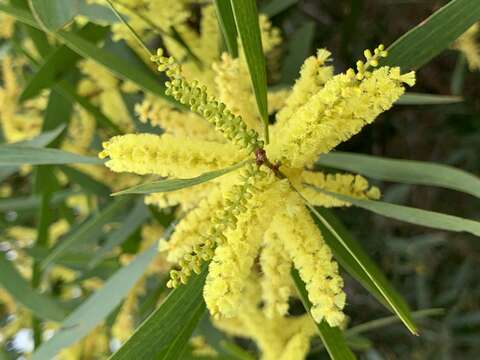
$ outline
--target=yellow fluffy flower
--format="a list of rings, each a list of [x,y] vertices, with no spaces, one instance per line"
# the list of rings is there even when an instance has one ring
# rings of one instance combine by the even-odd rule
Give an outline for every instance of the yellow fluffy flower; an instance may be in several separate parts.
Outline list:
[[[16,72],[19,67],[18,61],[10,56],[7,56],[2,59],[1,67],[3,84],[0,88],[0,123],[3,134],[7,142],[11,143],[31,139],[40,133],[42,122],[42,112],[46,105],[44,97],[40,97],[33,100],[28,101],[22,105],[19,105],[18,100],[22,90],[22,85]]]
[[[374,121],[377,116],[390,108],[393,104],[405,91],[402,85],[404,82],[411,86],[415,83],[415,78],[413,73],[401,75],[399,68],[382,67],[371,71],[363,71],[363,62],[358,62],[357,67],[359,72],[350,69],[344,74],[340,74],[333,77],[291,115],[287,121],[282,123],[272,131],[272,143],[266,147],[266,151],[273,160],[294,168],[310,167],[320,154],[328,152],[340,143],[347,140],[357,133],[366,125]],[[295,88],[291,96],[295,96],[296,90],[301,91]],[[381,51],[377,49],[380,53],[384,53],[383,46]]]
[[[265,316],[264,312],[261,308],[261,290],[258,285],[259,279],[254,277],[249,279],[248,283],[244,291],[244,296],[235,317],[219,319],[215,320],[214,325],[220,329],[233,336],[251,338],[256,342],[261,352],[261,360],[301,360],[305,358],[308,353],[310,346],[310,340],[314,335],[316,331],[314,326],[308,315],[293,317],[282,317],[278,316],[271,318]]]
[[[382,45],[373,52],[365,51],[366,61],[357,62],[356,71],[350,68],[346,73],[333,76],[333,69],[326,64],[330,54],[325,50],[319,50],[316,56],[308,59],[302,68],[300,77],[277,116],[277,121],[272,127],[272,142],[266,145],[256,130],[259,119],[248,102],[253,98],[248,83],[248,75],[237,61],[225,56],[214,69],[217,73],[218,98],[210,94],[206,86],[185,77],[181,66],[171,57],[165,57],[161,50],[152,59],[169,78],[166,93],[190,108],[198,118],[204,118],[210,132],[215,131],[224,137],[223,141],[207,140],[204,132],[199,136],[180,136],[168,131],[162,135],[141,134],[116,137],[105,144],[100,156],[108,159],[106,165],[113,170],[180,178],[193,177],[205,172],[244,162],[243,167],[207,184],[172,193],[171,204],[165,200],[165,205],[180,204],[193,208],[179,223],[171,240],[160,242],[160,250],[167,252],[167,260],[179,265],[173,271],[168,285],[174,287],[186,282],[191,274],[200,272],[202,261],[211,261],[204,290],[204,296],[209,312],[219,318],[237,319],[252,282],[262,272],[259,295],[266,305],[261,309],[257,308],[258,300],[251,307],[263,313],[273,327],[286,320],[289,298],[292,294],[292,285],[288,279],[289,269],[294,265],[305,283],[312,306],[311,314],[317,322],[325,320],[332,326],[340,326],[344,320],[343,308],[346,300],[338,267],[304,204],[304,198],[315,205],[329,207],[350,205],[334,198],[331,193],[345,194],[358,198],[378,199],[379,189],[370,186],[363,177],[346,174],[326,174],[308,170],[317,157],[354,135],[392,105],[404,92],[403,82],[413,86],[415,79],[414,73],[401,75],[399,68],[378,67],[379,59],[387,55]],[[293,349],[301,354],[308,349],[308,336],[296,337],[289,333],[289,345],[279,344],[274,348]],[[241,86],[236,100],[231,79]],[[257,334],[261,348],[268,342]],[[241,322],[256,322],[254,317]],[[149,201],[163,195],[151,195]],[[192,196],[198,190],[197,201]],[[183,114],[177,117],[183,122]]]
[[[229,166],[246,157],[243,151],[233,152],[231,145],[208,141],[174,137],[167,134],[161,136],[150,134],[130,134],[123,136],[116,136],[103,144],[104,149],[100,155],[102,158],[110,157],[106,164],[111,170],[118,172],[129,171],[142,175],[153,174],[162,176],[193,177],[205,172]]]
[[[460,51],[464,54],[469,66],[470,70],[474,71],[480,69],[480,46],[479,42],[480,34],[480,24],[476,23],[470,28],[454,42],[453,47]]]
[[[0,28],[0,38],[5,39],[10,39],[13,35],[14,31],[15,19],[11,16],[8,15],[4,13],[0,13],[0,22],[2,25]]]
[[[82,72],[86,77],[79,82],[79,94],[89,98],[94,104],[98,105],[102,112],[124,131],[133,131],[133,123],[128,110],[122,98],[121,91],[121,82],[104,67],[91,60],[85,60],[80,63],[80,68]]]

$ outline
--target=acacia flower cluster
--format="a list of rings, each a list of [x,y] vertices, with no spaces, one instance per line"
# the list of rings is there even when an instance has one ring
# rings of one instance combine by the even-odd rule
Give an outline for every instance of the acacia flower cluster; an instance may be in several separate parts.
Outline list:
[[[169,241],[161,241],[159,250],[167,252],[167,260],[179,266],[171,272],[169,286],[174,287],[186,282],[191,274],[200,272],[202,261],[209,261],[209,270],[204,288],[204,297],[209,311],[217,319],[238,318],[242,303],[252,281],[258,282],[261,291],[262,311],[267,318],[278,319],[288,314],[288,301],[294,294],[289,274],[292,266],[296,268],[305,284],[312,305],[311,314],[317,322],[325,320],[332,326],[340,326],[345,318],[343,311],[346,301],[342,280],[331,252],[305,206],[304,199],[316,206],[332,207],[350,205],[327,193],[338,193],[360,198],[377,199],[381,194],[361,176],[346,174],[327,174],[311,170],[316,158],[354,135],[392,105],[404,92],[404,84],[414,85],[415,73],[401,74],[399,68],[378,67],[381,58],[388,55],[381,44],[374,52],[365,51],[365,61],[357,61],[356,68],[335,76],[328,62],[331,53],[323,49],[305,61],[299,78],[281,107],[275,99],[278,110],[275,124],[271,126],[272,142],[266,145],[250,120],[244,121],[243,114],[246,94],[237,99],[233,96],[225,96],[226,102],[219,101],[218,94],[235,94],[235,83],[222,80],[227,76],[246,76],[241,58],[233,60],[225,53],[214,67],[216,87],[212,96],[205,85],[185,78],[180,64],[160,50],[152,59],[168,78],[167,93],[205,119],[210,126],[204,127],[198,137],[193,134],[174,135],[168,132],[162,135],[145,134],[118,136],[105,143],[100,156],[107,159],[106,165],[113,170],[180,178],[197,176],[205,172],[245,162],[245,166],[205,184],[167,194],[154,194],[147,197],[147,202],[163,205],[179,204],[189,209]],[[223,139],[211,134],[215,132],[222,134]],[[316,192],[313,187],[327,192]]]
[[[454,42],[453,47],[454,48],[462,52],[465,57],[469,67],[470,71],[480,70],[480,45],[479,41],[480,31],[480,24],[476,23],[471,27]]]

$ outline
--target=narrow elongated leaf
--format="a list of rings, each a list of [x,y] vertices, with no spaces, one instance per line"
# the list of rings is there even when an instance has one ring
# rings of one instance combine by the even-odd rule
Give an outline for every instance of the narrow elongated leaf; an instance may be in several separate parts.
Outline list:
[[[65,128],[65,125],[59,125],[56,129],[42,132],[41,134],[30,140],[28,140],[11,144],[16,146],[37,147],[42,147],[46,146],[55,140],[62,132]]]
[[[298,0],[271,0],[270,2],[266,3],[260,8],[260,12],[270,17],[276,16],[289,8],[294,5],[298,3]]]
[[[118,22],[118,19],[107,6],[103,6],[99,4],[93,3],[88,3],[87,0],[79,0],[79,15],[85,16],[89,21],[97,23],[102,25],[109,24],[113,24]]]
[[[60,185],[53,170],[52,166],[48,165],[39,166],[34,169],[34,190],[40,197],[40,205],[38,209],[36,220],[36,230],[35,247],[48,249],[50,245],[50,234],[49,229],[54,219],[50,207],[50,203],[52,194],[60,189]],[[68,126],[72,114],[73,108],[71,104],[60,94],[52,90],[49,95],[47,106],[44,112],[44,116],[42,126],[42,131],[52,130],[62,125]],[[43,274],[38,261],[33,261],[32,266],[31,284],[34,289],[40,288],[42,278]],[[42,327],[40,319],[35,314],[32,318],[32,322],[34,345],[36,348],[42,341]],[[52,148],[57,147],[60,143],[60,139],[58,138],[47,146]]]
[[[204,266],[201,274],[192,276],[186,285],[183,285],[175,289],[165,300],[160,306],[137,330],[134,334],[109,360],[151,359],[180,359],[183,350],[196,325],[205,311],[205,304],[203,298],[203,287],[207,272],[207,266]]]
[[[150,249],[139,255],[128,265],[120,269],[111,277],[107,281],[101,289],[96,291],[64,320],[60,329],[53,337],[41,346],[32,356],[32,360],[48,360],[53,359],[60,350],[67,347],[83,338],[97,326],[119,305],[143,274],[154,258],[157,253],[156,246],[152,246]]]
[[[359,173],[368,177],[381,180],[422,185],[431,185],[459,191],[475,196],[480,198],[480,178],[470,174],[464,171],[450,166],[418,161],[390,159],[367,155],[356,154],[343,152],[334,152],[320,156],[317,164],[324,166],[350,171],[355,173]]]
[[[85,97],[81,96],[77,93],[75,88],[69,83],[66,81],[62,80],[55,84],[54,85],[54,89],[60,93],[70,101],[79,105],[85,110],[95,117],[97,124],[114,132],[114,134],[118,134],[122,132],[119,127],[98,108],[99,107],[94,105]]]
[[[73,18],[78,12],[79,8],[78,0],[29,0],[30,8],[37,19],[47,30],[54,31],[64,26],[73,19]]]
[[[66,311],[57,303],[52,299],[45,295],[43,295],[32,289],[26,280],[20,275],[11,262],[6,259],[4,253],[0,252],[0,286],[4,288],[19,304],[21,304],[30,310],[37,316],[46,320],[61,321],[66,315]]]
[[[100,212],[85,220],[83,224],[64,237],[50,252],[46,258],[42,262],[42,268],[46,267],[52,263],[56,262],[62,255],[76,245],[85,243],[97,238],[101,233],[101,229],[106,223],[110,222],[118,215],[120,211],[124,209],[131,200],[130,198],[126,197],[113,201]]]
[[[337,193],[325,192],[341,200],[349,202],[358,207],[360,207],[380,215],[402,221],[414,224],[442,230],[461,232],[467,232],[480,237],[480,222],[441,213],[404,206],[378,201],[358,199]]]
[[[130,235],[136,231],[138,227],[144,223],[149,218],[149,213],[147,208],[142,199],[139,199],[131,212],[122,222],[121,226],[111,234],[108,237],[102,245],[101,249],[95,254],[89,265],[91,268],[98,264],[108,252],[114,249],[114,247],[121,245]]]
[[[426,94],[409,92],[401,96],[399,100],[395,103],[398,105],[441,105],[457,103],[464,101],[462,97],[458,96],[437,95],[431,94]]]
[[[356,357],[348,347],[342,331],[337,327],[332,327],[324,320],[320,323],[315,323],[320,337],[332,360],[341,360],[356,359]],[[308,294],[304,283],[300,277],[297,270],[292,269],[292,276],[296,289],[305,308],[309,314],[312,304],[308,298]]]
[[[76,34],[63,30],[55,32],[55,36],[71,49],[83,57],[88,58],[105,67],[114,74],[125,80],[130,80],[144,90],[151,92],[163,98],[174,106],[178,107],[182,107],[180,104],[165,94],[165,86],[159,79],[158,75],[149,71],[147,67],[140,68],[107,51],[84,39]],[[29,12],[14,6],[4,4],[0,4],[0,11],[4,12],[13,16],[19,21],[37,28],[41,28],[35,20],[29,13]]]
[[[326,209],[316,209],[306,201],[307,206],[310,210],[315,221],[322,233],[326,242],[332,250],[335,258],[345,269],[365,287],[383,304],[398,316],[409,330],[414,334],[417,334],[417,329],[412,319],[410,311],[407,305],[401,297],[389,283],[381,271],[349,234],[339,221],[334,218]]]
[[[63,45],[52,51],[45,59],[20,95],[20,101],[24,101],[36,96],[42,89],[50,87],[60,76],[70,69],[74,67],[77,62],[81,57],[76,53],[69,49],[67,46]],[[92,24],[88,24],[79,31],[78,35],[86,39],[95,43],[99,40],[103,38],[108,31],[108,28],[99,26]]]
[[[126,80],[130,80],[144,90],[151,92],[165,99],[175,105],[179,105],[170,97],[165,95],[165,87],[163,83],[158,80],[160,76],[152,72],[148,73],[145,69],[141,69],[131,66],[131,64],[96,46],[90,42],[70,32],[62,31],[57,35],[70,48],[85,58],[89,58],[104,66],[110,71],[116,75]]]
[[[449,47],[451,43],[476,22],[480,20],[480,2],[477,0],[452,0],[445,5],[428,18],[405,34],[392,44],[388,49],[389,55],[382,64],[393,66],[400,66],[403,71],[419,68],[441,52]]]
[[[56,149],[46,148],[39,148],[14,145],[0,145],[0,166],[17,166],[26,164],[35,165],[46,165],[79,163],[90,164],[103,164],[103,161],[98,158],[74,154],[72,153]]]
[[[168,179],[156,181],[139,185],[113,194],[113,196],[131,194],[145,194],[167,192],[178,190],[200,184],[214,179],[237,169],[245,165],[245,161],[238,164],[227,168],[206,173],[194,178],[186,179]]]
[[[20,197],[0,198],[0,212],[5,211],[15,211],[30,210],[38,208],[40,204],[40,196],[36,195],[32,195],[27,197]],[[51,205],[56,205],[62,202],[67,198],[78,193],[71,190],[67,190],[61,191],[52,194]]]
[[[385,327],[390,326],[398,322],[398,318],[393,316],[385,317],[373,320],[354,326],[350,328],[346,331],[346,335],[348,336],[360,334],[364,332],[375,330]],[[421,319],[425,317],[438,316],[444,314],[445,310],[441,308],[431,308],[412,312],[412,317],[415,319]]]
[[[61,134],[65,127],[62,125],[56,129],[51,131],[42,132],[41,134],[34,138],[30,140],[19,142],[12,144],[17,146],[38,147],[42,147],[47,145],[53,141]],[[18,170],[18,166],[4,166],[0,165],[0,181],[2,181],[12,174]],[[4,145],[0,144],[0,149]]]
[[[214,0],[215,4],[220,26],[226,46],[230,55],[234,58],[238,57],[238,52],[237,31],[233,11],[230,0]]]
[[[67,177],[70,181],[79,185],[87,193],[94,194],[103,197],[107,196],[111,191],[109,187],[103,183],[96,180],[90,176],[74,168],[66,166],[61,166],[61,170]]]
[[[121,132],[117,125],[113,123],[110,119],[103,114],[98,107],[89,102],[88,99],[77,94],[76,90],[68,81],[64,80],[60,80],[53,84],[53,89],[59,93],[67,99],[73,104],[77,103],[88,112],[95,117],[98,125],[113,130],[115,134]],[[25,55],[30,61],[32,67],[36,68],[40,67],[38,61],[25,51],[23,51]],[[1,10],[1,3],[0,8]]]
[[[268,127],[267,78],[266,67],[266,61],[263,52],[256,1],[254,0],[248,0],[240,1],[230,0],[234,15],[237,31],[241,40],[243,50],[248,66],[252,84],[260,116],[264,123],[264,133],[266,142],[269,142]]]

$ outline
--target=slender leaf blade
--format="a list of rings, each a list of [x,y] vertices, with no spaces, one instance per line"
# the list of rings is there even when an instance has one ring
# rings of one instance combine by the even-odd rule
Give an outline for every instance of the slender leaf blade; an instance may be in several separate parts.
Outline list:
[[[98,165],[103,164],[103,160],[93,157],[85,156],[51,148],[39,148],[26,146],[12,145],[0,145],[0,166],[17,166],[26,164],[35,165],[53,165],[77,163],[90,164],[94,164]]]
[[[480,178],[459,169],[446,165],[436,164],[428,162],[424,162],[408,160],[390,159],[367,155],[342,152],[331,152],[320,157],[317,163],[319,165],[345,170],[364,175],[368,177],[381,180],[398,182],[410,184],[438,186],[444,188],[460,191],[474,196],[480,198]]]
[[[252,85],[259,113],[263,121],[265,130],[265,139],[268,144],[269,139],[268,128],[267,80],[266,63],[262,45],[256,2],[255,0],[249,0],[239,1],[231,0],[230,2],[233,10],[236,26],[242,45],[243,50],[249,70]]]
[[[207,266],[204,266],[201,274],[192,276],[186,285],[183,285],[175,289],[165,300],[160,306],[137,330],[134,334],[109,360],[146,359],[179,359],[188,340],[200,318],[205,311],[205,304],[203,298],[203,287],[207,273]]]
[[[53,359],[60,350],[71,345],[85,336],[90,332],[108,316],[121,302],[141,277],[154,258],[157,253],[156,245],[136,257],[130,264],[120,269],[111,277],[107,281],[102,288],[94,293],[68,316],[62,323],[61,329],[49,340],[38,348],[32,355],[32,360],[48,360]]]
[[[66,311],[57,303],[53,299],[34,290],[15,268],[11,262],[5,258],[5,254],[0,251],[0,285],[20,304],[21,304],[30,310],[37,316],[46,320],[61,321],[66,315]]]
[[[381,303],[389,310],[398,316],[402,322],[406,323],[407,328],[416,331],[416,327],[412,319],[411,311],[403,298],[389,282],[383,273],[337,217],[335,217],[331,211],[325,208],[316,208],[316,213],[312,212],[312,216],[317,226],[321,231],[325,241],[332,250],[335,258],[346,271],[359,282]],[[321,221],[317,214],[321,215],[329,225],[329,228]],[[337,236],[341,237],[342,241],[338,241]],[[352,251],[356,256],[352,256]]]
[[[166,179],[142,184],[113,194],[113,196],[131,194],[145,194],[167,192],[174,191],[193,186],[215,179],[239,168],[245,165],[245,161],[228,168],[226,168],[205,173],[197,177],[188,179]]]
[[[231,4],[229,0],[215,0],[214,2],[215,4],[220,27],[221,28],[224,40],[229,53],[233,58],[238,58],[238,52],[237,31],[233,11]]]
[[[377,296],[384,303],[388,304],[388,307],[397,314],[404,324],[413,334],[417,335],[417,329],[413,321],[409,310],[405,303],[401,300],[380,271],[357,244],[347,237],[342,236],[343,234],[339,232],[337,227],[332,226],[331,222],[310,204],[306,200],[306,204],[317,221],[317,227],[319,223],[323,225],[319,227],[325,237],[327,243],[332,249],[336,258],[347,265],[347,270],[353,270],[353,275],[362,280],[362,284],[374,289]]]
[[[56,139],[62,132],[65,128],[65,125],[60,125],[55,129],[43,132],[30,140],[23,141],[10,144],[11,145],[19,146],[34,147],[43,147],[48,145]]]
[[[111,234],[107,238],[101,248],[93,257],[89,265],[92,268],[100,262],[106,254],[116,246],[120,245],[141,225],[148,219],[149,215],[148,209],[144,203],[143,199],[139,199],[133,209],[129,214],[122,222],[121,226]]]
[[[480,20],[480,2],[477,0],[452,0],[421,23],[409,31],[393,43],[388,49],[390,55],[381,63],[391,66],[399,66],[405,71],[419,68],[441,52],[449,47],[453,41],[457,38],[476,22]]]
[[[47,29],[51,31],[55,31],[61,28],[71,21],[78,12],[78,0],[29,0],[30,7],[37,20]]]
[[[340,360],[357,359],[353,353],[348,347],[346,340],[341,330],[337,327],[332,327],[324,320],[320,323],[315,322],[319,335],[329,354],[331,359],[336,360]],[[308,294],[304,283],[300,277],[297,270],[292,269],[292,278],[298,293],[305,308],[309,314],[312,304],[308,298]]]
[[[67,166],[61,166],[60,169],[65,174],[69,181],[77,184],[87,193],[94,194],[100,197],[106,197],[111,191],[109,187],[103,183],[96,180],[89,175],[81,171],[71,167]]]
[[[66,46],[62,45],[54,50],[47,56],[34,75],[28,82],[28,83],[21,93],[19,101],[23,102],[38,95],[42,89],[50,87],[60,76],[73,67],[81,57]],[[96,42],[105,36],[109,28],[88,24],[80,30],[78,35],[85,38],[90,41]]]
[[[328,194],[341,200],[349,202],[355,206],[371,211],[379,215],[414,224],[437,229],[458,232],[467,232],[480,237],[480,222],[445,214],[399,205],[378,201],[358,199],[341,194],[327,192]]]
[[[120,211],[124,209],[131,200],[130,198],[126,197],[115,200],[108,205],[101,211],[83,222],[82,225],[75,229],[61,240],[57,244],[42,261],[42,268],[46,267],[52,263],[56,262],[62,255],[77,244],[83,244],[86,242],[96,238],[101,232],[101,228],[107,223],[111,221],[118,215]]]
[[[182,105],[175,101],[170,97],[165,94],[165,86],[161,81],[157,80],[159,76],[153,72],[149,71],[147,67],[132,66],[132,64],[84,39],[76,34],[63,30],[55,32],[55,36],[71,49],[83,57],[88,58],[105,67],[114,74],[125,80],[130,80],[144,90],[155,94],[163,98],[174,106],[182,108]],[[17,7],[0,3],[0,11],[7,13],[24,23],[33,27],[40,28],[39,24],[35,20],[29,13],[29,12]]]
[[[298,0],[271,0],[271,1],[263,5],[260,9],[261,13],[262,13],[270,17],[273,17],[281,13],[294,5],[298,4]]]
[[[15,211],[30,210],[38,208],[40,205],[40,196],[36,195],[33,195],[25,197],[20,197],[0,198],[0,212],[9,211]],[[55,205],[63,201],[70,196],[77,194],[79,194],[71,190],[64,190],[52,194],[51,205]]]
[[[442,105],[458,103],[464,101],[463,97],[457,96],[440,95],[409,92],[403,95],[396,101],[396,105]]]

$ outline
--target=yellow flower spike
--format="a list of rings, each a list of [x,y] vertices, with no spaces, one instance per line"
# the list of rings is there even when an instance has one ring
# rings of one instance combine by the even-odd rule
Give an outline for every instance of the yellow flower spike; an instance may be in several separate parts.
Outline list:
[[[325,83],[333,77],[333,66],[326,65],[330,59],[331,53],[324,49],[318,49],[316,56],[312,56],[306,59],[301,69],[299,78],[294,85],[290,95],[287,99],[284,107],[277,113],[277,124],[274,128],[280,128],[289,121],[297,110],[308,101],[309,98],[319,91],[323,87]],[[276,135],[272,133],[272,138]]]
[[[224,193],[223,200],[224,207],[217,213],[211,222],[212,224],[201,237],[201,241],[196,243],[191,249],[191,253],[184,255],[182,260],[179,261],[180,271],[174,272],[175,277],[171,279],[171,285],[176,286],[175,281],[178,273],[182,283],[191,275],[194,266],[198,267],[200,260],[207,261],[211,259],[214,255],[215,247],[219,244],[224,244],[225,231],[235,231],[237,228],[238,218],[243,212],[247,212],[248,208],[242,205],[246,203],[244,196],[249,193],[254,194],[261,189],[254,186],[256,185],[265,184],[264,180],[267,174],[260,170],[257,166],[250,163],[245,166],[240,175],[241,183],[233,186],[230,190]],[[239,213],[235,209],[240,209]]]
[[[45,97],[41,96],[27,102],[22,107],[17,101],[22,90],[22,86],[17,75],[16,70],[22,66],[17,59],[10,56],[5,56],[2,60],[1,67],[3,84],[0,87],[0,124],[3,135],[8,143],[16,142],[30,139],[36,136],[40,133],[42,124],[42,112],[46,106]]]
[[[480,31],[480,24],[476,23],[471,27],[454,42],[453,47],[454,48],[460,51],[464,54],[468,64],[470,71],[480,70],[480,45],[479,41]]]
[[[361,130],[363,126],[370,123],[381,113],[390,108],[393,104],[404,92],[403,81],[405,80],[412,85],[415,73],[410,73],[403,77],[397,68],[382,67],[372,71],[366,70],[368,65],[365,65],[361,80],[357,79],[355,72],[351,69],[345,74],[336,75],[325,84],[325,86],[296,111],[288,123],[280,125],[273,134],[271,143],[266,149],[273,161],[279,161],[288,166],[296,168],[311,166],[318,155],[329,151],[341,142],[347,140]]]
[[[254,340],[260,350],[262,360],[303,360],[308,353],[310,345],[310,340],[316,333],[315,327],[308,315],[304,315],[296,317],[278,317],[270,318],[266,317],[261,307],[261,291],[258,277],[252,276],[248,281],[240,304],[236,316],[232,318],[216,318],[214,325],[218,328],[233,336],[250,338]]]
[[[282,242],[288,255],[292,258],[294,265],[298,270],[301,278],[305,283],[309,298],[312,303],[311,313],[316,322],[320,322],[324,319],[332,326],[339,326],[344,320],[343,308],[345,304],[345,295],[342,289],[343,281],[338,272],[338,265],[334,262],[330,249],[325,243],[321,234],[316,226],[298,194],[291,192],[289,197],[285,199],[286,209],[278,213],[273,220],[271,227],[277,231],[277,235]]]
[[[0,28],[0,38],[3,39],[9,39],[13,36],[15,27],[15,19],[11,16],[8,15],[4,13],[0,13],[0,22],[2,25]]]
[[[319,172],[304,171],[298,180],[298,188],[304,197],[308,198],[311,203],[316,206],[331,207],[350,206],[350,203],[336,199],[335,197],[321,192],[320,190],[325,190],[329,192],[350,196],[359,199],[367,199],[378,200],[380,197],[380,191],[376,186],[369,187],[368,181],[363,177],[359,175],[343,174],[326,174]]]
[[[288,190],[288,183],[284,181],[275,182],[272,186],[272,177],[266,177],[256,184],[263,189],[255,191],[252,198],[248,200],[246,210],[239,215],[236,228],[225,232],[226,244],[218,246],[209,267],[209,271],[204,289],[204,297],[209,311],[227,317],[235,316],[243,297],[242,295],[252,272],[252,267],[261,245],[263,236],[269,225],[269,221],[265,221],[265,215],[273,213],[281,206],[281,201],[270,201],[274,199],[280,199]]]
[[[223,206],[223,196],[221,190],[218,188],[210,193],[207,197],[200,201],[197,207],[189,212],[178,224],[169,241],[162,240],[159,244],[159,251],[163,251],[167,252],[167,260],[172,263],[177,263],[191,252],[192,248],[201,243],[201,234],[206,233],[209,227],[209,221],[213,212],[214,213],[216,209],[220,210]]]
[[[245,153],[232,151],[232,146],[228,144],[222,144],[214,142],[190,139],[180,139],[167,134],[161,136],[150,134],[130,134],[114,137],[103,144],[104,150],[98,155],[102,158],[109,158],[105,165],[113,171],[118,172],[126,171],[141,174],[153,174],[183,178],[194,177],[206,172],[229,166],[245,158]]]
[[[261,278],[262,298],[265,304],[264,309],[265,315],[269,318],[273,318],[276,316],[284,316],[288,314],[288,302],[289,298],[294,292],[290,275],[291,265],[291,261],[288,257],[282,244],[276,233],[273,229],[268,229],[264,236],[264,246],[260,255],[260,263],[263,275]]]

